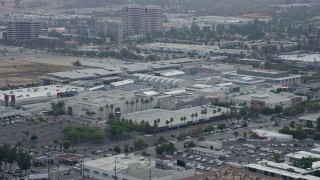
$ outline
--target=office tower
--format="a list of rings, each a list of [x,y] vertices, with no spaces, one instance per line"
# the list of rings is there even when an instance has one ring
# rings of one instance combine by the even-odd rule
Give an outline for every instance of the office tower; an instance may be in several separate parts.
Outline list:
[[[124,35],[126,37],[130,36],[134,36],[141,35],[139,36],[151,35],[157,32],[162,32],[163,30],[163,11],[161,7],[154,5],[150,5],[142,6],[135,4],[128,4],[130,5],[125,5],[122,9],[122,20]]]
[[[7,32],[8,30],[7,38],[10,40],[32,40],[36,38],[40,35],[40,24],[39,22],[25,21],[9,21],[11,22],[7,22]]]

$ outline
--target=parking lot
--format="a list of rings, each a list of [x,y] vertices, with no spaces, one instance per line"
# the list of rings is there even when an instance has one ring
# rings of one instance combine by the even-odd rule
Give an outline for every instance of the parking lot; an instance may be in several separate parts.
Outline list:
[[[214,169],[218,169],[225,165],[229,162],[241,164],[255,163],[255,162],[263,160],[273,160],[273,154],[276,153],[280,154],[280,160],[284,160],[284,155],[290,153],[298,151],[308,151],[314,147],[314,141],[307,141],[299,142],[295,141],[281,142],[274,142],[270,141],[268,142],[223,142],[223,151],[227,154],[226,157],[221,157],[217,156],[215,157],[208,157],[203,155],[199,155],[192,152],[187,152],[180,154],[175,153],[172,157],[168,157],[173,163],[177,163],[178,160],[181,160],[192,165],[196,170],[198,174],[208,171],[212,171]]]

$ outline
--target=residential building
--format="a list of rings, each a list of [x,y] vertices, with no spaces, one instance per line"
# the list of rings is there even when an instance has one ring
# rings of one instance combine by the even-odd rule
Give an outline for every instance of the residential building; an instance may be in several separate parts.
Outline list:
[[[7,22],[7,26],[8,30],[7,38],[10,40],[33,40],[39,36],[40,34],[40,22],[29,21],[25,21],[25,20],[23,21],[11,21]]]
[[[125,5],[122,9],[122,20],[124,36],[126,37],[133,36],[140,36],[151,35],[157,32],[162,32],[163,30],[163,11],[161,7],[160,6],[152,5],[141,6],[137,4],[127,4],[129,5]]]

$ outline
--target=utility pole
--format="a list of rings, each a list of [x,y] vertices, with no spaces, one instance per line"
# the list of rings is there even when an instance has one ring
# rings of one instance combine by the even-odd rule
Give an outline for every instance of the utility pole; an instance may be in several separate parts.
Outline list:
[[[116,157],[114,163],[115,161],[115,169],[114,167],[115,175],[115,179],[117,179],[117,165],[116,167],[117,163],[117,159]]]

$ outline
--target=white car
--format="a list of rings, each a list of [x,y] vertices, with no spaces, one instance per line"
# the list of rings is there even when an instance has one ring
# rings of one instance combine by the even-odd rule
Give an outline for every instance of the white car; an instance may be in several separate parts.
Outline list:
[[[207,163],[212,164],[215,162],[212,160],[211,160]]]
[[[204,170],[209,171],[212,169],[209,167],[208,167]]]
[[[187,156],[186,154],[182,154],[181,158],[182,157],[183,158]]]
[[[200,161],[203,162],[207,161],[206,160],[206,158],[204,158]]]
[[[195,160],[198,161],[202,160],[201,159],[201,157],[199,157]]]
[[[191,156],[188,157],[188,159],[193,159],[195,157],[191,155]]]

